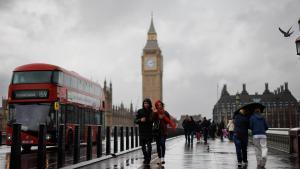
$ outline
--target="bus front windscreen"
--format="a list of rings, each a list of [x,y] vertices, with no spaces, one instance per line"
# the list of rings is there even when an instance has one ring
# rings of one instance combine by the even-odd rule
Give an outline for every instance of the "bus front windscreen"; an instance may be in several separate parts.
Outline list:
[[[39,127],[39,124],[45,123],[43,124],[49,124],[50,120],[49,114],[51,106],[50,104],[13,104],[9,106],[10,119],[9,123],[18,123],[22,124],[22,130],[29,131],[38,131]]]
[[[50,83],[52,78],[52,72],[54,71],[25,71],[21,72],[14,72],[12,80],[12,84],[25,84],[42,83]]]

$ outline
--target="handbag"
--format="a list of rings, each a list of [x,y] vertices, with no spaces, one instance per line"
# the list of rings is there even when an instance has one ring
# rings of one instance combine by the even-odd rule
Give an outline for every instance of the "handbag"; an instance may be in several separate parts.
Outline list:
[[[159,135],[160,129],[160,120],[156,120],[156,122],[155,120],[152,127],[152,131],[153,135]]]

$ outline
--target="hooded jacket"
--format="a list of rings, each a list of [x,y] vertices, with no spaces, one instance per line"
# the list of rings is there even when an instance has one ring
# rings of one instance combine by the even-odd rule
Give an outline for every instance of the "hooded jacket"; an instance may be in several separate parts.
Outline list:
[[[152,137],[152,133],[153,117],[152,105],[151,100],[146,98],[143,102],[142,109],[139,109],[136,115],[134,122],[139,125],[139,130],[140,138],[150,138]],[[146,102],[149,104],[149,108],[147,110],[144,106],[145,101]],[[141,118],[142,118],[145,117],[146,119],[146,121],[145,122],[141,122]]]
[[[266,122],[264,117],[259,113],[253,113],[250,118],[250,129],[252,130],[252,134],[255,135],[266,135],[266,130],[268,130],[268,126]]]

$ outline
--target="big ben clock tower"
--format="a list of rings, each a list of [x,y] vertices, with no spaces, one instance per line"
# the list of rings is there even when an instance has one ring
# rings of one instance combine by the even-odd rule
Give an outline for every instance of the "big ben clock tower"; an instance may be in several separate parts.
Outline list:
[[[142,60],[141,65],[142,63],[142,83],[143,99],[148,98],[149,98],[154,102],[159,99],[160,100],[164,99],[163,98],[163,84],[162,80],[163,72],[163,57],[157,41],[157,36],[153,23],[153,18],[151,18],[151,22],[150,27],[148,32],[148,36],[146,44],[143,50]]]

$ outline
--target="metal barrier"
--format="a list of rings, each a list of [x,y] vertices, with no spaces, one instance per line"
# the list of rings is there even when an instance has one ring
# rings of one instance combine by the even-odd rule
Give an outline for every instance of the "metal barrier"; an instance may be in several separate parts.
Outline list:
[[[285,128],[281,129],[277,128],[269,128],[271,129],[267,130],[267,146],[274,149],[285,152],[290,153],[290,142],[289,129]]]

